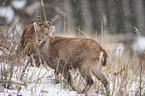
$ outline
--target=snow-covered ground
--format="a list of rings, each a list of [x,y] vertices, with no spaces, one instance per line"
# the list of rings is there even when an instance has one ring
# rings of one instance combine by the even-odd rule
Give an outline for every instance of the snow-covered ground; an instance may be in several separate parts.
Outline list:
[[[54,70],[53,70],[49,68],[47,70],[44,66],[38,67],[40,68],[34,67],[30,67],[30,66],[26,69],[23,79],[22,77],[22,81],[25,81],[27,85],[28,86],[21,86],[21,89],[19,94],[23,96],[66,96],[84,96],[84,94],[77,94],[77,92],[75,91],[70,91],[70,89],[66,86],[65,82],[62,77],[61,83],[56,84],[55,81]],[[123,76],[126,74],[123,70],[124,74],[124,75],[123,75],[115,76],[112,74],[116,71],[113,70],[120,65],[120,64],[125,63],[126,58],[127,57],[123,58],[125,56],[122,54],[122,62],[120,59],[119,63],[117,60],[110,56],[110,59],[115,61],[111,62],[113,63],[109,69],[107,69],[111,71],[106,72],[108,79],[110,82],[110,88],[112,96],[117,96],[120,91],[123,91],[125,95],[127,94],[130,96],[137,96],[135,95],[137,91],[138,89],[139,91],[140,81],[140,77],[139,75],[135,75],[130,71],[127,72],[127,77]],[[101,84],[101,82],[94,78],[93,78],[95,81],[95,83],[89,91],[89,96],[96,96],[96,95],[100,96],[104,96],[103,91],[104,87]],[[2,87],[0,83],[0,96],[17,96],[18,88],[19,85],[13,84],[11,89],[7,89]],[[13,75],[12,80],[17,81],[21,80],[20,79],[20,76],[22,72],[22,70],[24,66],[15,66],[13,72],[14,72]],[[81,91],[84,87],[82,81],[83,81],[78,75],[78,79],[75,79],[75,82],[74,82]],[[0,63],[0,73],[1,75],[1,70],[5,69],[8,70],[10,66],[9,62],[12,62],[10,61],[6,61],[9,63],[2,63],[2,60]],[[141,80],[142,82],[141,86],[142,88],[142,94],[145,94],[145,76],[142,76]],[[1,51],[0,49],[0,53],[1,57],[2,55],[6,56],[13,55],[12,52],[7,51],[9,50],[5,50]],[[117,45],[118,50],[117,48],[115,51],[119,53],[115,53],[118,54],[122,53],[122,49],[124,50],[124,46],[120,45]],[[19,26],[18,26],[15,28],[19,31],[20,30]],[[109,48],[111,48],[112,45],[108,44]],[[13,35],[11,36],[10,34],[10,37],[13,37]],[[112,51],[110,52],[113,54],[114,54]],[[26,62],[23,61],[25,65]],[[120,70],[121,68],[119,67],[118,69]],[[122,84],[126,86],[125,87],[123,86],[122,85]],[[75,78],[75,76],[72,77]],[[98,91],[98,93],[95,92]]]
[[[44,67],[37,68],[35,67],[28,67],[25,73],[24,80],[27,80],[25,81],[27,85],[28,86],[22,86],[22,88],[19,94],[21,94],[23,96],[64,96],[62,95],[68,96],[72,95],[74,96],[78,94],[74,91],[69,91],[69,89],[63,89],[63,84],[60,83],[56,84],[55,83],[54,77],[53,70],[48,70]],[[0,88],[0,96],[17,96],[17,91],[18,93],[17,89],[10,90],[2,87],[1,85]],[[14,74],[12,80],[17,81],[18,81],[17,79],[19,78],[21,74],[22,68],[15,67],[14,72]],[[3,66],[9,66],[6,64],[2,64],[1,68]],[[15,88],[17,85],[14,84],[13,87]]]
[[[25,74],[23,80],[24,81],[26,82],[27,86],[25,86],[21,85],[21,91],[20,90],[19,95],[24,96],[85,96],[85,94],[77,94],[77,92],[75,91],[70,91],[70,89],[68,85],[66,85],[65,80],[61,80],[60,82],[61,83],[56,84],[55,81],[54,70],[47,67],[47,68],[43,66],[39,67],[40,68],[35,67],[31,67],[29,66],[25,72]],[[20,85],[12,84],[13,89],[7,89],[0,85],[0,96],[17,96],[18,90],[18,86],[20,86]],[[19,81],[20,76],[23,68],[25,66],[16,66],[18,67],[14,67],[13,73],[13,77],[12,80],[15,81]],[[8,64],[2,63],[0,67],[4,69],[8,70],[10,66]],[[98,95],[95,93],[89,93],[89,95]],[[77,84],[78,82],[80,78],[78,78],[78,81],[76,79]],[[100,94],[99,96],[105,96]],[[82,86],[79,88],[82,89]],[[62,79],[64,77],[60,78]],[[73,76],[74,78],[74,75]]]
[[[70,91],[69,88],[65,88],[66,86],[64,82],[63,82],[56,84],[54,78],[55,80],[54,74],[54,70],[46,68],[42,66],[40,68],[32,67],[28,67],[25,73],[23,80],[26,82],[27,86],[21,86],[21,90],[19,94],[19,95],[24,96],[84,96],[84,94],[77,94],[77,92],[75,91]],[[16,90],[17,86],[16,84],[12,84],[13,88],[11,89],[7,89],[0,86],[0,96],[17,96],[18,89],[17,88]],[[132,82],[132,83],[127,86],[127,91],[125,92],[128,92],[129,96],[135,96],[135,93],[139,86],[139,77],[136,78],[138,79],[133,81],[129,81]],[[16,66],[18,67],[14,67],[14,74],[12,80],[14,80],[18,81],[19,77],[20,79],[21,72],[23,68],[23,66]],[[142,78],[143,82],[142,83],[142,92],[145,92],[145,83],[144,85],[145,78]],[[115,96],[117,95],[115,95],[119,89],[118,90],[118,86],[122,86],[121,85],[116,85],[115,89],[116,88],[112,95]],[[93,92],[89,92],[89,96],[93,96],[97,95],[97,93]],[[10,67],[6,64],[2,63],[0,70],[4,65],[6,69],[8,67]],[[113,82],[110,81],[110,87],[111,91],[113,91],[113,87],[111,87]],[[98,94],[100,96],[105,96],[101,94],[102,93],[100,91]],[[121,84],[121,77],[119,81]],[[116,84],[118,82],[116,78]],[[94,90],[92,87],[91,90]],[[110,74],[110,76],[109,79],[111,76]],[[100,83],[99,81],[98,83]],[[76,81],[77,83],[77,80]]]

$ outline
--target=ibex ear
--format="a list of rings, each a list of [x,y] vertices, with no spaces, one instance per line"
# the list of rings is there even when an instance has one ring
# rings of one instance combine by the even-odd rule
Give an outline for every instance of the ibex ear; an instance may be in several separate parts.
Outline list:
[[[50,36],[54,36],[54,34],[53,34],[55,31],[55,26],[50,26]]]
[[[36,33],[37,31],[37,26],[38,26],[36,22],[34,22],[33,26],[34,24],[34,29]]]
[[[55,26],[51,26],[50,29],[50,33],[55,31]]]

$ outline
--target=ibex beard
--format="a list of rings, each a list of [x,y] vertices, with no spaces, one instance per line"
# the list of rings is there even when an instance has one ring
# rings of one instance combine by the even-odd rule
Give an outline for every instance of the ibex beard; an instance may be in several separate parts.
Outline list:
[[[40,55],[44,60],[50,68],[54,69],[56,74],[62,74],[67,81],[67,82],[71,87],[74,90],[78,91],[74,85],[73,83],[73,79],[71,75],[69,70],[74,69],[79,69],[80,72],[82,77],[86,80],[86,86],[81,92],[77,92],[79,93],[86,94],[93,84],[94,82],[92,78],[91,73],[93,73],[97,79],[101,81],[106,89],[107,95],[109,94],[109,84],[105,76],[101,71],[102,70],[102,66],[104,66],[106,65],[108,56],[106,52],[100,45],[100,44],[95,41],[95,40],[83,38],[71,38],[55,36],[56,37],[50,36],[51,31],[47,32],[43,31],[40,30],[42,29],[35,21],[34,23],[34,27],[36,34],[36,44],[38,51]],[[50,26],[50,31],[52,27]],[[102,56],[101,54],[102,52]]]

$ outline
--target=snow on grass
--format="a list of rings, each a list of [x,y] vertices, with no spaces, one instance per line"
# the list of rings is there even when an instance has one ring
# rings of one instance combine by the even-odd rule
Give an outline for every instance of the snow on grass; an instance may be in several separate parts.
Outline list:
[[[26,69],[25,74],[23,80],[24,81],[26,82],[27,86],[21,86],[21,90],[19,94],[19,95],[26,96],[84,96],[84,94],[77,94],[77,92],[75,91],[70,91],[69,88],[65,87],[65,82],[60,82],[62,83],[55,84],[55,81],[54,70],[46,68],[42,66],[38,68],[36,67],[32,67],[28,66],[27,71]],[[135,96],[136,89],[137,90],[138,90],[140,82],[139,76],[138,75],[137,79],[129,78],[127,88],[123,90],[125,91],[123,92],[127,92],[129,96]],[[110,79],[110,87],[112,96],[116,96],[117,92],[118,92],[121,85],[122,79],[121,77],[116,77],[116,79],[113,83],[113,79],[112,82]],[[17,96],[18,89],[17,88],[18,85],[14,84],[12,89],[11,90],[9,89],[3,88],[1,85],[0,90],[0,96],[7,96],[11,95],[13,96]],[[101,96],[105,96],[102,92],[102,90],[101,89],[96,89],[95,85],[96,86],[97,86],[95,83],[92,88],[90,90],[88,94],[90,95],[88,96],[93,96],[97,95]],[[14,73],[12,80],[19,80],[19,76],[21,75],[22,70],[24,66],[15,66],[13,75]],[[145,90],[145,86],[144,82],[145,80],[145,76],[143,76],[142,79],[142,95]],[[4,66],[7,70],[9,66],[10,65],[3,63],[2,62],[0,67]],[[75,81],[75,83],[77,83],[79,85],[80,81],[79,82],[80,78],[79,75]],[[100,81],[96,80],[98,81],[97,83],[99,84],[98,87],[101,86],[102,89],[104,87],[100,85],[101,84]],[[81,83],[80,86],[76,86],[79,87],[81,90],[82,86],[83,88],[85,87],[81,85],[85,83]],[[109,78],[113,78],[113,76],[111,75],[109,75]],[[100,91],[98,93],[94,93],[98,90]],[[74,79],[76,75],[73,75],[73,77]],[[93,79],[95,79],[94,77]],[[113,84],[114,82],[114,85]],[[113,88],[114,87],[114,90]]]
[[[26,71],[25,70],[25,75],[23,79],[28,85],[29,86],[22,86],[22,88],[19,94],[21,94],[23,96],[64,96],[62,95],[68,96],[73,95],[73,96],[77,94],[75,91],[69,91],[69,89],[65,89],[61,88],[64,86],[60,83],[58,84],[54,84],[55,80],[54,82],[54,71],[50,69],[51,70],[48,70],[44,67],[37,68],[35,67],[28,67]],[[17,94],[17,89],[11,90],[7,89],[2,87],[3,88],[0,88],[1,89],[0,96],[8,96],[10,93],[12,96],[16,96]],[[13,80],[17,80],[16,75],[21,75],[22,68],[18,67],[15,67],[14,70],[14,76],[12,77],[16,77],[11,79]],[[9,65],[7,64],[2,63],[2,66],[0,67],[5,66],[7,69]],[[52,78],[47,78],[50,77]],[[16,86],[18,85],[13,85]]]

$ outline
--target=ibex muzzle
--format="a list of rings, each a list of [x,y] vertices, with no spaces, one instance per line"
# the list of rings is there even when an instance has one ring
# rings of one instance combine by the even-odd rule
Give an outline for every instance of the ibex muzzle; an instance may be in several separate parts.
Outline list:
[[[55,73],[58,74],[62,74],[67,81],[67,82],[71,87],[72,89],[77,91],[77,90],[73,83],[72,77],[69,70],[74,69],[79,69],[80,72],[82,76],[86,81],[87,84],[86,87],[80,92],[84,94],[90,89],[94,82],[92,78],[91,73],[93,73],[96,77],[99,80],[103,83],[105,88],[106,88],[107,95],[109,95],[109,84],[105,76],[101,71],[102,70],[102,66],[105,66],[107,61],[108,56],[105,50],[101,47],[99,43],[98,44],[95,40],[84,38],[72,38],[62,37],[56,36],[54,37],[50,35],[52,29],[51,25],[50,25],[48,26],[50,30],[48,31],[42,31],[42,30],[41,26],[38,26],[38,24],[34,22],[34,28],[37,35],[36,36],[36,43],[38,51],[40,55],[44,60],[50,68],[55,69]],[[50,23],[51,24],[53,24],[51,22],[53,22],[57,19],[53,20],[52,19]],[[38,39],[41,39],[41,42],[38,43]]]

